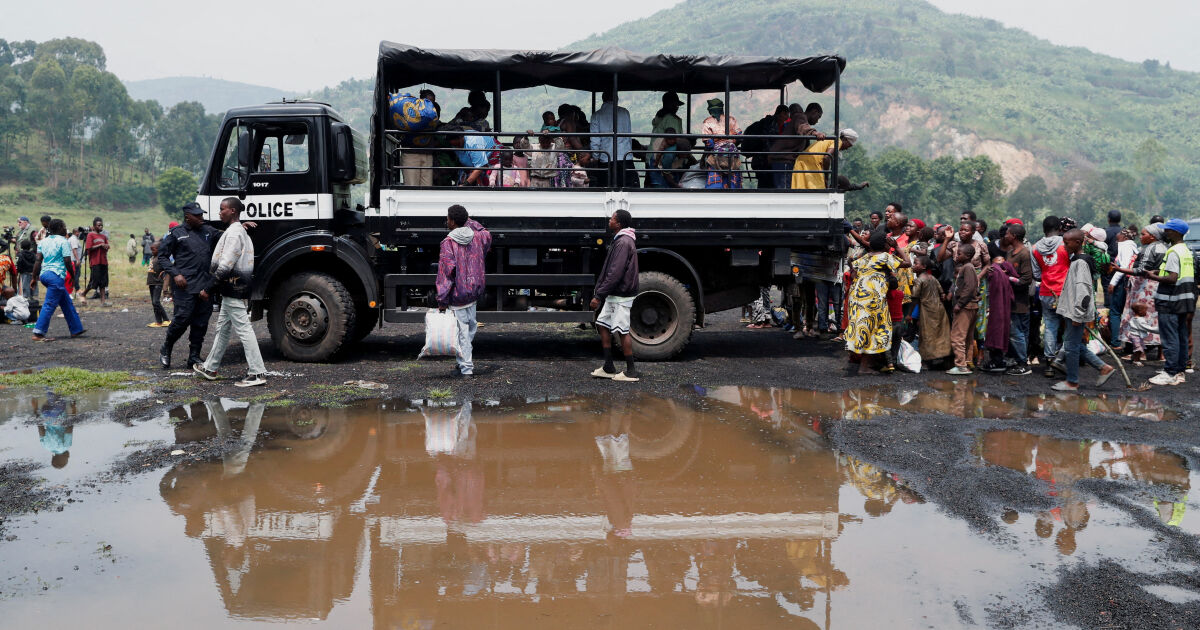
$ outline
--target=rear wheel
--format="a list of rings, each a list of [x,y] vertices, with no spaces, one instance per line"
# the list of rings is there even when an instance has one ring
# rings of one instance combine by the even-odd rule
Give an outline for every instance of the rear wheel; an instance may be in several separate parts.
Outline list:
[[[301,362],[316,362],[329,361],[344,346],[356,329],[356,310],[353,299],[344,285],[334,277],[324,273],[304,272],[287,278],[272,292],[268,309],[268,326],[274,345],[288,359]]]
[[[695,303],[690,292],[674,277],[662,272],[644,272],[639,274],[639,293],[632,304],[630,327],[634,343],[635,356],[642,360],[655,361],[669,359],[681,352],[690,340],[695,320]]]

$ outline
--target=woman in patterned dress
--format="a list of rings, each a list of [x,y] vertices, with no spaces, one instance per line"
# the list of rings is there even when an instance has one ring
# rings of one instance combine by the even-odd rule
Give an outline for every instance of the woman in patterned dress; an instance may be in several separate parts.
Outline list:
[[[1117,268],[1116,271],[1127,274],[1129,281],[1127,292],[1127,304],[1131,305],[1139,303],[1147,304],[1147,318],[1153,329],[1157,331],[1158,315],[1154,305],[1154,297],[1158,287],[1158,282],[1154,276],[1166,253],[1166,247],[1162,240],[1162,224],[1150,224],[1141,231],[1141,241],[1143,245],[1134,262],[1132,268]],[[1122,312],[1119,329],[1120,339],[1128,339],[1130,323],[1134,315],[1132,309],[1128,308]],[[1161,346],[1161,337],[1155,332],[1145,336],[1143,342],[1146,347]]]
[[[895,275],[903,264],[888,251],[890,246],[884,230],[876,230],[870,237],[868,254],[854,261],[852,267],[854,279],[849,293],[848,326],[845,334],[846,346],[852,362],[858,359],[863,365],[874,355],[886,353],[891,346],[892,321],[887,305],[888,275]],[[852,363],[850,370],[851,374],[857,373],[857,365]]]

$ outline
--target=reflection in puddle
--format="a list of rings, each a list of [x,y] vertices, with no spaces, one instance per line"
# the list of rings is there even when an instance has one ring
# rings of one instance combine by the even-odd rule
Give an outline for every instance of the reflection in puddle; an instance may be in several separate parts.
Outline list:
[[[1104,479],[1127,480],[1160,487],[1155,499],[1148,499],[1148,506],[1164,524],[1177,527],[1181,524],[1186,510],[1190,476],[1185,460],[1177,454],[1150,446],[1090,440],[1067,440],[1010,430],[983,432],[977,436],[973,453],[981,462],[1027,473],[1045,482],[1048,494],[1059,505],[1050,511],[1036,515],[1034,530],[1039,537],[1047,538],[1053,535],[1061,553],[1069,554],[1075,551],[1077,533],[1088,525],[1090,503],[1075,490],[1075,483],[1082,479]],[[1012,525],[1019,517],[1014,512],[1006,515],[1005,521]]]
[[[184,517],[187,536],[203,540],[226,607],[235,617],[325,618],[338,600],[349,597],[362,544],[368,544],[376,628],[468,623],[501,601],[507,609],[502,627],[517,627],[527,616],[617,614],[602,598],[643,593],[651,596],[619,614],[672,626],[709,608],[734,608],[779,626],[778,596],[798,614],[813,608],[817,592],[847,586],[847,576],[833,566],[829,546],[841,528],[838,510],[839,462],[829,449],[788,452],[753,440],[735,425],[707,421],[686,406],[644,397],[612,408],[587,400],[567,400],[513,407],[472,405],[394,409],[377,402],[365,410],[307,409],[301,415],[251,404],[245,411],[205,402],[179,413],[178,436],[197,439],[240,429],[240,435],[267,432],[263,448],[248,457],[250,440],[222,461],[178,466],[162,478],[161,494],[173,512]],[[542,611],[522,609],[543,599],[565,602]]]
[[[150,627],[167,618],[182,629],[296,620],[326,620],[331,627],[418,628],[823,628],[960,626],[965,613],[984,620],[998,593],[1016,599],[1052,576],[1059,552],[1043,544],[1020,552],[1000,548],[926,502],[900,477],[828,448],[821,422],[843,412],[825,394],[717,387],[703,409],[649,396],[622,401],[581,398],[429,404],[378,400],[343,408],[281,408],[225,400],[204,401],[173,409],[160,421],[117,430],[178,442],[185,451],[217,437],[227,448],[218,460],[182,462],[164,473],[131,477],[128,484],[105,486],[103,497],[17,529],[21,545],[0,545],[0,567],[32,567],[56,586],[23,590],[1,570],[7,617],[18,627],[30,627],[52,609],[63,627]],[[1137,460],[1114,445],[1114,454],[1082,466],[1054,465],[1057,514],[1049,512],[1050,534],[1070,528],[1058,550],[1086,550],[1132,564],[1151,544],[1123,527],[1120,545],[1074,537],[1088,526],[1089,514],[1073,508],[1067,480],[1096,469],[1150,483],[1189,483],[1179,460]],[[1036,472],[1052,450],[1034,438],[1037,449],[979,448],[981,462]],[[90,575],[73,572],[102,542],[120,558]],[[140,605],[99,614],[136,592]],[[33,425],[25,425],[18,437],[31,442]],[[966,563],[986,570],[946,571]],[[980,445],[1003,438],[986,433]]]
[[[1121,396],[1098,394],[1093,397],[1053,393],[1016,397],[998,396],[976,390],[972,381],[931,381],[925,385],[933,390],[907,390],[890,387],[855,389],[838,392],[732,386],[708,388],[697,386],[692,387],[699,395],[743,407],[757,415],[778,425],[785,413],[794,414],[816,421],[842,419],[869,419],[882,416],[898,410],[912,412],[937,413],[967,418],[1013,418],[1036,417],[1053,412],[1085,415],[1096,414],[1124,415],[1149,420],[1174,420],[1178,418],[1177,412],[1169,410],[1157,401],[1143,396]]]
[[[25,459],[40,463],[49,463],[52,469],[66,469],[71,462],[71,453],[77,442],[76,423],[89,414],[110,409],[116,405],[141,398],[146,392],[138,390],[96,390],[64,395],[45,388],[0,388],[0,457],[7,459]],[[29,424],[36,426],[36,440],[30,438]],[[67,473],[51,473],[52,476]]]

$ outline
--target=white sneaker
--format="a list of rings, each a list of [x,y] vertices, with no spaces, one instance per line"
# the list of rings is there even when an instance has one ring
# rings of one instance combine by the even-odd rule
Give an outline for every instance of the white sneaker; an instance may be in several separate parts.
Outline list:
[[[1170,385],[1181,385],[1185,383],[1185,374],[1181,373],[1176,375]]]
[[[1177,376],[1172,376],[1164,372],[1160,372],[1149,379],[1149,382],[1154,385],[1158,385],[1162,386],[1179,384],[1176,381]],[[1183,378],[1180,374],[1178,378]]]
[[[244,388],[249,387],[265,385],[266,381],[261,374],[248,374],[246,377],[236,383],[235,386]]]

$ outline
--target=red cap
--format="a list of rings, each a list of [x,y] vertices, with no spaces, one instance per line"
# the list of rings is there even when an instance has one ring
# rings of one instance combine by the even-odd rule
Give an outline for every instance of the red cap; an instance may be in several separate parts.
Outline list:
[[[1004,224],[1014,224],[1023,225],[1023,221],[1018,218],[1009,218],[1004,221]]]
[[[925,228],[926,224],[922,220],[918,219],[911,219],[911,222],[920,230]]]
[[[171,223],[170,221],[168,228],[170,229],[174,229],[174,228],[179,226],[179,222],[172,221]]]

